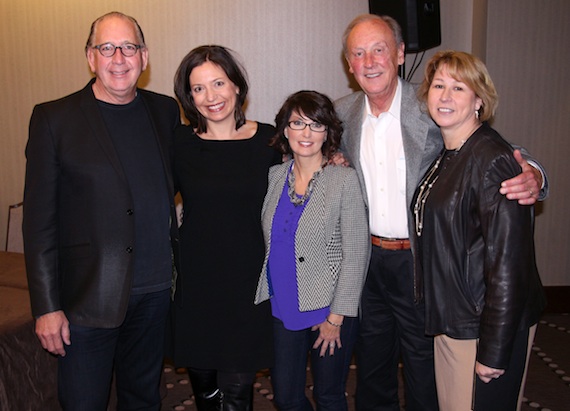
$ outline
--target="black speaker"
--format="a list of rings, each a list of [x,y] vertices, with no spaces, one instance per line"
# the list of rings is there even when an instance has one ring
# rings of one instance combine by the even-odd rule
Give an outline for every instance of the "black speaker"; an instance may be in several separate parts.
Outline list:
[[[392,17],[399,23],[402,28],[406,48],[406,52],[417,52],[426,50],[441,45],[440,13],[439,0],[369,0],[369,5],[370,13],[378,15],[387,15]]]

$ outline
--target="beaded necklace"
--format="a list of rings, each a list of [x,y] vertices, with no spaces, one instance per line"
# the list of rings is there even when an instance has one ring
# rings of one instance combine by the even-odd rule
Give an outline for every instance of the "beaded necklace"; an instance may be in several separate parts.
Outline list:
[[[425,206],[425,204],[433,186],[439,177],[439,166],[446,153],[444,148],[434,164],[427,173],[419,187],[418,193],[414,207],[415,223],[416,233],[418,237],[421,237],[423,229]]]
[[[302,205],[307,201],[311,194],[314,186],[315,179],[319,176],[322,171],[322,167],[317,170],[313,175],[307,186],[307,187],[303,196],[297,195],[295,191],[295,176],[293,170],[294,164],[293,162],[289,171],[288,180],[288,193],[291,202],[296,206]]]

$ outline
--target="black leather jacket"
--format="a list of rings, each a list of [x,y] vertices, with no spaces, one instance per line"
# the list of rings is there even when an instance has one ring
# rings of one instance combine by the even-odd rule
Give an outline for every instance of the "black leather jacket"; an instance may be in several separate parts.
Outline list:
[[[500,182],[520,174],[520,168],[512,156],[512,147],[485,123],[465,143],[459,151],[445,151],[437,171],[439,175],[428,194],[423,213],[423,229],[416,242],[417,254],[421,263],[417,275],[423,276],[426,308],[426,332],[431,335],[443,334],[460,339],[479,339],[477,360],[487,366],[502,369],[507,367],[516,331],[529,327],[537,322],[545,303],[541,282],[536,268],[533,235],[534,225],[533,206],[519,206],[518,201],[510,201],[499,193]],[[411,205],[413,211],[419,191],[418,187]]]

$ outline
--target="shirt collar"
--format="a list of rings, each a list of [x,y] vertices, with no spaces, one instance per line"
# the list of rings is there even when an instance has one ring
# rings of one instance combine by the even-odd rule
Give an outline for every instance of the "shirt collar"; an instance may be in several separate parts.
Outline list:
[[[390,107],[387,113],[396,119],[400,120],[402,89],[401,78],[398,78],[398,82],[395,94]],[[370,106],[369,100],[367,95],[365,93],[365,118],[371,118],[376,119],[380,117],[380,116],[377,117],[373,115]],[[380,115],[385,114],[384,112]]]

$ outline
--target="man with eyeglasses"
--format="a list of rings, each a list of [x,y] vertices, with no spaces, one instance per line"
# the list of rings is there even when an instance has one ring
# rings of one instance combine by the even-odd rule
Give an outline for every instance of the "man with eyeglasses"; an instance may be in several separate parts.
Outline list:
[[[85,50],[89,66],[95,76],[84,89],[61,99],[36,106],[31,117],[27,153],[23,233],[32,312],[36,320],[36,333],[43,347],[58,358],[59,401],[65,410],[106,410],[113,372],[116,380],[118,409],[160,410],[159,385],[162,367],[164,334],[177,240],[177,233],[171,160],[173,132],[180,121],[179,109],[174,99],[137,88],[137,81],[147,65],[148,53],[142,31],[134,18],[113,11],[97,19],[92,25]]]

